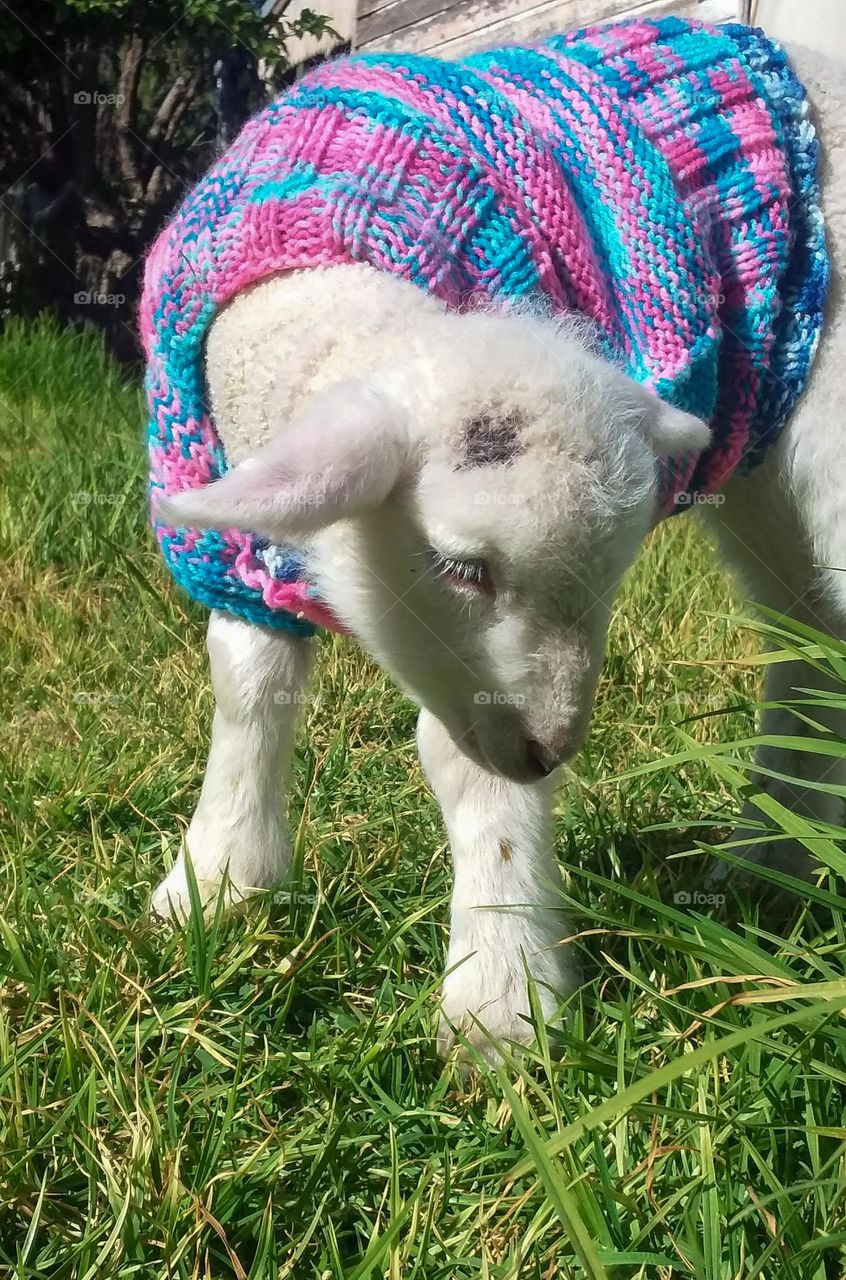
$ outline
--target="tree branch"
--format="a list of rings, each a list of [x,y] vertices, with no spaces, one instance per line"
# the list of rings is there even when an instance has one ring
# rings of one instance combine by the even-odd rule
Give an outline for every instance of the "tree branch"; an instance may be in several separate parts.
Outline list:
[[[170,121],[190,83],[196,78],[196,74],[184,73],[177,76],[162,101],[147,133],[148,141],[153,146],[166,135]]]
[[[132,199],[139,200],[143,198],[144,187],[134,125],[137,114],[137,98],[139,81],[145,53],[145,46],[139,35],[134,34],[123,52],[122,64],[118,80],[115,117],[118,158],[121,178]]]

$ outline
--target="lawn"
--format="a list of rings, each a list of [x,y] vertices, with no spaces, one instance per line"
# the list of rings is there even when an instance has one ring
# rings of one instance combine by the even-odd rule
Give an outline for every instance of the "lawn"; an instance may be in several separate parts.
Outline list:
[[[584,977],[559,1030],[540,1031],[538,1048],[467,1080],[432,1049],[451,878],[439,816],[415,762],[412,707],[348,641],[323,640],[315,691],[298,742],[290,815],[297,845],[294,879],[217,929],[174,932],[147,919],[149,891],[175,855],[200,785],[211,710],[203,647],[204,614],[171,586],[146,529],[141,397],[87,335],[60,334],[46,326],[8,329],[0,343],[3,712],[0,916],[0,1277],[127,1277],[548,1280],[564,1277],[838,1280],[846,1273],[845,937],[835,877],[795,898],[796,915],[779,934],[759,881],[723,903],[692,908],[673,899],[701,887],[712,843],[729,831],[749,748],[677,759],[697,746],[750,738],[759,683],[758,636],[730,620],[739,604],[691,515],[659,530],[627,582],[615,618],[591,739],[567,780],[556,811],[562,885]]]

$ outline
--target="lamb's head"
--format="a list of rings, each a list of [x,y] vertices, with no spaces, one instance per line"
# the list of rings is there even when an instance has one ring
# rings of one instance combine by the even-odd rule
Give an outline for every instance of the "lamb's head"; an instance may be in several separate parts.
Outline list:
[[[579,749],[587,728],[615,589],[656,515],[656,458],[704,448],[709,432],[700,421],[667,406],[596,356],[582,329],[525,315],[450,315],[410,344],[405,358],[364,381],[333,385],[257,454],[205,489],[190,491],[162,503],[162,518],[177,524],[250,528],[279,543],[303,546],[320,595],[368,651],[420,702],[441,720],[468,757],[519,782],[536,780]]]

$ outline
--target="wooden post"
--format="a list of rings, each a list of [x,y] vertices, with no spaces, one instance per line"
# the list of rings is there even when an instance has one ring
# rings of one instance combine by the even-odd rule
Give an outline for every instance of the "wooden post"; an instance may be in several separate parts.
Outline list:
[[[363,49],[407,50],[451,57],[494,45],[541,39],[552,33],[573,29],[589,23],[635,16],[647,17],[673,13],[712,22],[748,19],[749,0],[451,0],[358,0],[355,36],[356,47]]]

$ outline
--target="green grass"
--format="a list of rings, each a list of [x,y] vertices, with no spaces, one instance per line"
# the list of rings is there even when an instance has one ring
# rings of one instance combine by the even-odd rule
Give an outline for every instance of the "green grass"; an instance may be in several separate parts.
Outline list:
[[[141,402],[88,336],[10,327],[0,343],[2,593],[4,705],[0,906],[0,1277],[250,1277],[529,1280],[564,1277],[838,1280],[846,1270],[844,1192],[846,1045],[843,918],[809,907],[838,885],[804,894],[784,937],[760,910],[764,882],[718,911],[677,906],[673,894],[700,886],[709,852],[736,813],[748,749],[698,757],[693,748],[751,736],[758,637],[725,621],[737,602],[692,519],[674,522],[653,538],[619,601],[591,739],[557,805],[557,843],[584,980],[560,1031],[550,1030],[506,1072],[485,1071],[468,1083],[433,1054],[438,982],[444,951],[450,873],[438,814],[415,765],[412,707],[345,641],[322,643],[317,691],[298,742],[292,804],[297,856],[293,882],[216,929],[173,934],[146,919],[148,893],[173,856],[199,790],[211,710],[202,644],[203,614],[171,587],[146,532]],[[836,830],[830,860],[844,860]]]

